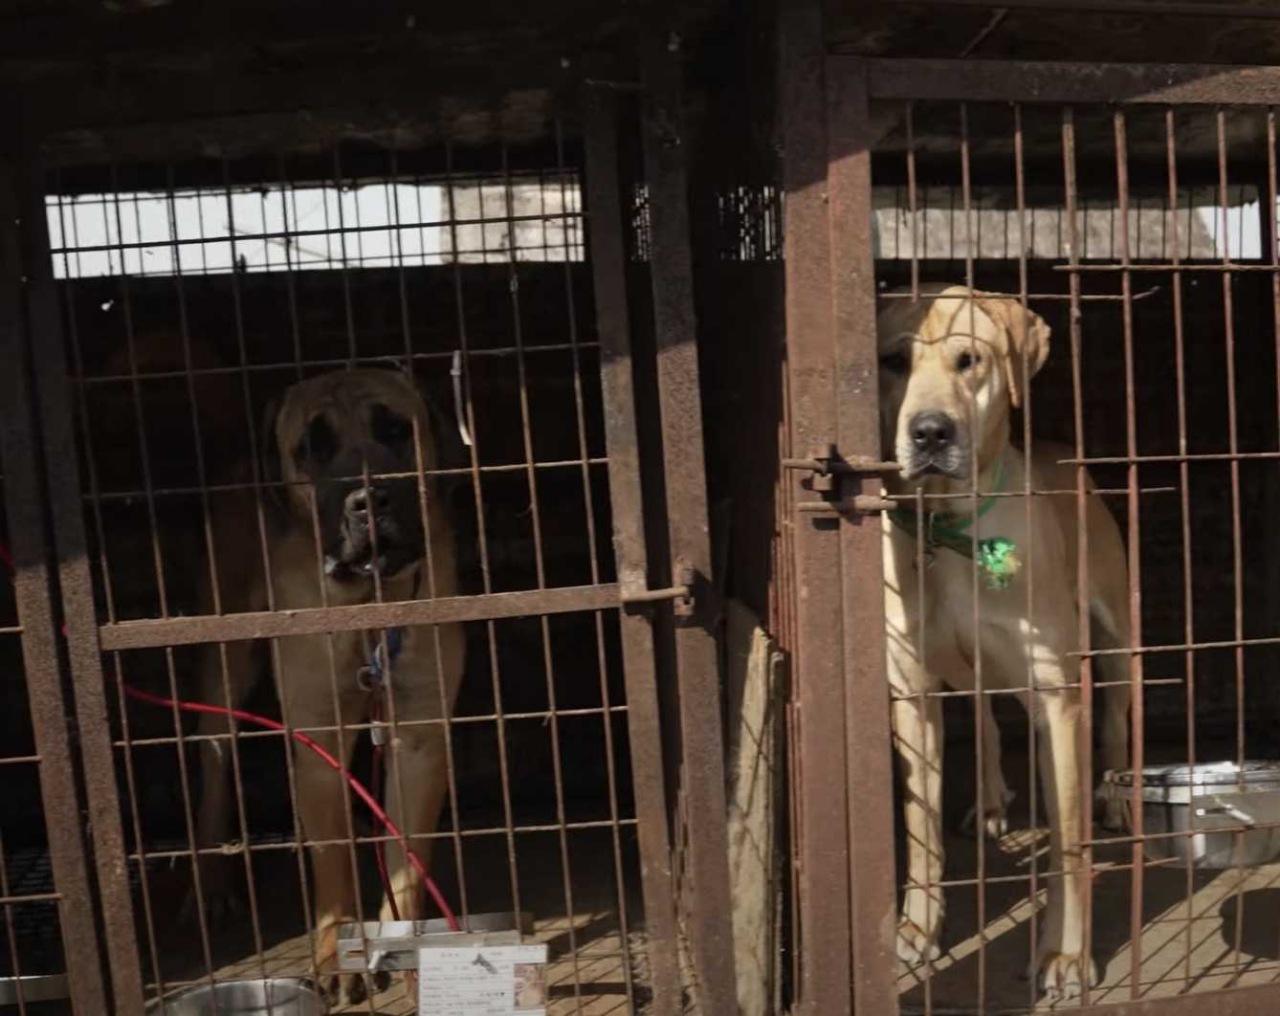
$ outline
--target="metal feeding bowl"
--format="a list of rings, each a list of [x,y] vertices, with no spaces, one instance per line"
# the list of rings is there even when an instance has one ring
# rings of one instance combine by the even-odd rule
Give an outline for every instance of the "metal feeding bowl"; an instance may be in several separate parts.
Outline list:
[[[323,997],[307,983],[299,979],[270,978],[221,982],[215,985],[204,985],[157,1004],[151,1011],[156,1016],[326,1016],[329,1008]]]
[[[1280,859],[1280,762],[1229,762],[1145,767],[1142,771],[1144,853],[1148,860],[1170,862],[1177,866],[1212,870],[1263,865]],[[1121,802],[1128,826],[1132,829],[1131,813],[1134,771],[1108,771],[1104,778],[1104,793]],[[1158,834],[1185,833],[1190,835],[1162,836]]]

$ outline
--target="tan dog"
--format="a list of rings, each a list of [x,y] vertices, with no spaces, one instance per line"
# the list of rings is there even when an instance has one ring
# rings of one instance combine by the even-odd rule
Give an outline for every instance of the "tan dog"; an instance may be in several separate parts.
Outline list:
[[[329,373],[294,384],[269,416],[265,452],[286,485],[268,518],[270,576],[263,574],[258,505],[252,494],[213,499],[220,602],[213,602],[211,583],[203,611],[285,610],[374,601],[375,575],[385,602],[457,594],[453,534],[430,481],[422,504],[418,476],[437,465],[426,406],[410,378],[394,370],[360,369]],[[274,648],[275,677],[286,723],[298,729],[369,723],[372,698],[359,677],[381,640],[379,631],[280,638]],[[348,845],[350,834],[342,779],[311,751],[293,750],[298,815],[311,850],[317,961],[324,967],[335,955],[338,924],[355,918],[356,884]],[[440,720],[452,709],[464,666],[464,637],[460,624],[404,629],[398,655],[393,654],[388,681],[395,722]],[[397,727],[387,746],[386,800],[389,815],[407,836],[434,832],[447,787],[445,726],[435,723]],[[223,844],[230,838],[229,752],[204,741],[198,838],[203,846]],[[237,642],[210,649],[201,672],[201,701],[239,705],[253,688],[251,642]],[[422,882],[397,845],[387,844],[387,867],[401,918],[419,917]],[[349,765],[358,731],[312,733],[315,740]],[[329,982],[344,1001],[358,1000],[365,990],[362,977]],[[226,721],[205,716],[200,734],[226,733]],[[431,842],[418,838],[412,848],[426,862]],[[223,888],[217,875],[210,876],[212,894]],[[384,901],[380,919],[391,919],[390,906]]]
[[[878,320],[883,451],[903,468],[886,486],[890,495],[923,495],[923,519],[911,502],[883,519],[888,660],[894,740],[904,771],[908,877],[898,938],[900,957],[913,965],[936,958],[943,915],[943,844],[941,824],[942,710],[937,690],[976,688],[975,663],[979,663],[982,689],[1035,689],[1034,696],[1018,695],[1037,721],[1041,784],[1050,826],[1052,876],[1036,962],[1045,992],[1053,997],[1074,997],[1097,973],[1085,950],[1086,883],[1080,869],[1085,806],[1078,754],[1081,715],[1079,690],[1078,538],[1076,497],[986,497],[992,493],[1076,490],[1076,468],[1058,463],[1073,456],[1065,449],[1036,446],[1028,458],[1010,445],[1010,414],[1049,353],[1049,327],[1016,300],[955,286],[922,286],[921,299],[886,299]],[[1130,646],[1125,549],[1117,525],[1098,496],[1087,500],[1088,598],[1093,648]],[[978,703],[984,728],[982,823],[990,834],[1003,830],[1008,794],[1000,765],[998,734],[988,698]],[[1128,765],[1128,685],[1108,688],[1103,733],[1105,764],[1112,769]],[[1107,681],[1127,679],[1122,656],[1098,657]],[[975,567],[978,620],[975,632]],[[976,489],[978,509],[967,495]]]

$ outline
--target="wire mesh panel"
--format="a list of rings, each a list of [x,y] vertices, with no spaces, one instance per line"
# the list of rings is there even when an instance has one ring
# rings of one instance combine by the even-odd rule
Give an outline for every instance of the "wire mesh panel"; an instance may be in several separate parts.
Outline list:
[[[317,976],[338,1001],[363,1011],[413,1011],[377,978],[332,978],[340,924],[454,912],[463,926],[478,914],[508,914],[550,945],[549,1012],[644,1010],[655,999],[641,907],[635,794],[657,749],[634,743],[622,659],[653,648],[621,636],[606,410],[626,420],[631,392],[612,384],[606,406],[592,279],[586,257],[581,145],[557,122],[540,145],[390,150],[354,146],[267,158],[68,171],[47,180],[45,210],[51,256],[46,283],[60,304],[92,593],[112,712],[113,759],[147,995],[167,997],[191,985],[240,977]]]
[[[862,223],[867,249],[835,251],[837,362],[874,362],[879,398],[860,385],[843,390],[841,412],[855,416],[878,402],[879,438],[841,446],[845,473],[882,472],[883,495],[834,490],[809,510],[844,513],[877,530],[884,564],[883,588],[846,587],[846,614],[865,596],[883,599],[887,663],[845,659],[859,680],[886,682],[901,779],[897,1005],[929,1013],[1071,1010],[1124,1001],[1158,1013],[1176,997],[1241,988],[1223,999],[1242,1013],[1275,1009],[1279,926],[1269,901],[1277,873],[1274,721],[1275,574],[1270,510],[1278,483],[1275,116],[1264,89],[1122,68],[850,61],[831,60],[830,182],[833,223]],[[887,836],[876,847],[853,845],[854,895],[890,849]],[[882,941],[879,911],[855,913],[855,951]],[[875,719],[851,715],[850,743]],[[875,254],[875,280],[858,273],[865,255]]]

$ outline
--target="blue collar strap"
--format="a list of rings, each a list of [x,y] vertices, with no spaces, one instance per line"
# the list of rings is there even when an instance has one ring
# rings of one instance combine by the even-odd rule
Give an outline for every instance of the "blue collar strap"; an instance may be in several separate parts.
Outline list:
[[[370,687],[380,687],[385,684],[395,663],[402,651],[405,632],[403,626],[385,630],[385,638],[379,638],[375,643],[368,666],[363,670]]]
[[[383,687],[389,678],[395,664],[402,652],[406,630],[403,626],[384,630],[386,636],[377,638],[366,666],[361,668],[358,675],[361,686],[367,690],[374,690]],[[411,595],[411,599],[417,599],[421,583],[421,569],[415,573]]]

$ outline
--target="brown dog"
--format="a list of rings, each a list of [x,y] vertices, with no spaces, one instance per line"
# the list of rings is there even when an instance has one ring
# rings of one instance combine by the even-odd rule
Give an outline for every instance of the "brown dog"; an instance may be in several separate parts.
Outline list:
[[[448,520],[430,482],[420,497],[419,476],[437,465],[426,405],[410,378],[394,370],[352,369],[307,379],[290,387],[268,419],[264,453],[284,487],[270,512],[260,513],[253,495],[224,495],[211,501],[218,560],[217,583],[209,582],[203,611],[224,613],[358,604],[377,598],[392,601],[456,595],[454,544]],[[460,624],[402,630],[385,679],[397,726],[387,743],[387,811],[405,836],[434,832],[447,788],[444,716],[452,710],[464,667],[464,636]],[[285,723],[300,730],[368,723],[373,699],[363,674],[382,640],[380,631],[280,637],[271,656]],[[312,859],[318,963],[323,967],[335,956],[338,924],[355,918],[356,886],[347,839],[350,835],[342,779],[310,750],[295,749],[296,805]],[[218,741],[204,741],[198,839],[203,847],[227,843],[230,834],[229,755]],[[253,686],[250,641],[210,648],[201,670],[201,701],[239,706]],[[419,917],[422,881],[397,845],[387,844],[387,866],[400,918]],[[327,730],[310,735],[348,765],[358,732]],[[356,1000],[364,991],[362,977],[329,982],[345,1001]],[[226,734],[226,720],[203,717],[201,735]],[[425,862],[431,842],[416,838],[412,848]],[[261,567],[263,534],[269,554],[269,575]],[[392,908],[384,901],[381,918],[389,921]]]
[[[894,741],[904,770],[908,879],[898,937],[899,956],[913,965],[936,958],[943,913],[943,848],[941,824],[942,709],[937,693],[942,687],[975,690],[979,662],[982,688],[1016,691],[1042,729],[1038,739],[1040,774],[1052,840],[1048,900],[1036,963],[1050,997],[1072,997],[1097,976],[1085,949],[1086,883],[1080,868],[1085,807],[1078,754],[1080,724],[1078,550],[1080,535],[1075,496],[991,497],[1026,490],[1075,492],[1076,474],[1069,451],[1036,444],[1029,456],[1010,445],[1010,414],[1049,353],[1049,327],[1016,300],[956,286],[922,286],[921,298],[889,299],[878,320],[883,450],[903,468],[886,486],[890,494],[920,497],[884,518],[885,602]],[[1117,525],[1098,496],[1089,496],[1087,504],[1088,608],[1094,647],[1124,648],[1130,645],[1125,549]],[[1007,797],[990,701],[978,703],[985,733],[981,814],[989,833],[1003,828]],[[1120,769],[1127,764],[1129,687],[1108,686],[1102,744],[1106,766]],[[1123,656],[1098,657],[1107,681],[1127,681]]]

